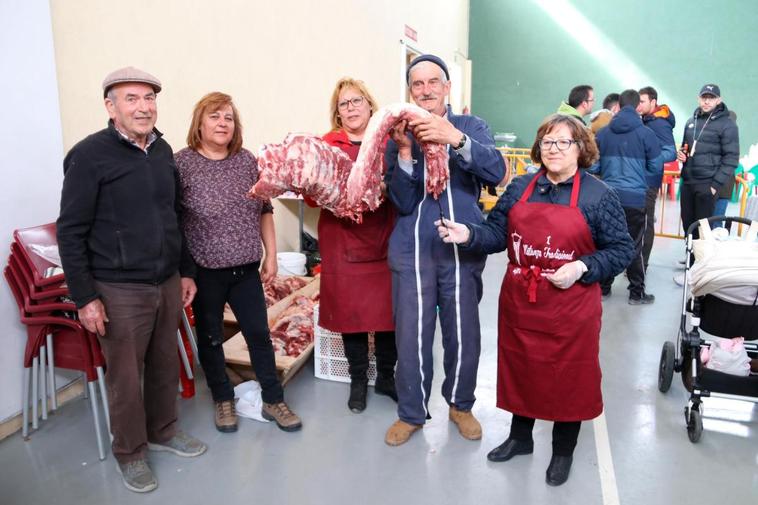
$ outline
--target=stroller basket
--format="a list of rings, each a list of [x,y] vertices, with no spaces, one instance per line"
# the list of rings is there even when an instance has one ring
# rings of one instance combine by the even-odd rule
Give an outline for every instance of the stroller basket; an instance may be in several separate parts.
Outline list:
[[[745,341],[758,340],[758,263],[754,254],[757,222],[738,217],[717,216],[691,224],[687,230],[685,280],[682,297],[682,310],[676,344],[670,341],[664,343],[659,364],[658,387],[663,394],[670,388],[674,372],[679,372],[685,387],[691,394],[684,412],[690,442],[698,442],[702,434],[702,398],[721,395],[747,401],[758,401],[758,375],[739,376],[704,367],[700,359],[701,348],[710,344],[700,335],[700,329],[716,337],[726,338],[743,337]],[[728,230],[739,224],[738,238],[723,236],[718,240],[710,228],[715,223],[725,222]],[[752,343],[744,343],[750,359],[758,357],[758,346]],[[693,235],[699,226],[701,239],[695,242]],[[693,250],[698,259],[695,265],[691,265]],[[748,225],[747,233],[741,234],[742,225]],[[730,241],[740,238],[739,243]]]

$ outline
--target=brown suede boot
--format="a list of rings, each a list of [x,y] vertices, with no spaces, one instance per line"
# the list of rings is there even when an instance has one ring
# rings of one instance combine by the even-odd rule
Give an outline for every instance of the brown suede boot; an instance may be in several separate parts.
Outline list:
[[[410,424],[398,419],[388,430],[385,437],[385,444],[392,446],[398,446],[408,441],[412,434],[421,429],[423,425],[416,425]]]
[[[470,411],[462,411],[451,405],[449,412],[449,419],[456,424],[461,435],[468,440],[477,440],[481,439],[482,433],[481,425],[480,424]]]

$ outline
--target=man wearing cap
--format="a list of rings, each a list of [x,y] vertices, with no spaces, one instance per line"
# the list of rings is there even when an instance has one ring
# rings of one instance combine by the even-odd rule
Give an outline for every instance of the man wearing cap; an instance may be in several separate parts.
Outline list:
[[[438,310],[442,332],[445,376],[441,391],[449,406],[449,416],[463,437],[474,440],[481,439],[481,427],[472,413],[480,348],[478,304],[482,294],[481,276],[486,256],[441,241],[434,222],[444,217],[459,222],[481,223],[483,217],[477,205],[482,185],[499,183],[506,175],[504,159],[496,149],[488,126],[482,119],[469,115],[455,115],[446,103],[451,87],[447,65],[435,55],[422,55],[412,61],[407,68],[407,81],[412,99],[417,105],[431,113],[429,117],[401,123],[394,129],[385,154],[388,196],[397,208],[399,216],[390,239],[388,258],[393,278],[393,298],[398,356],[396,379],[399,418],[386,433],[385,442],[392,446],[402,444],[430,418],[428,410],[433,368],[432,349]],[[425,159],[417,141],[433,142],[448,145],[450,178],[447,187],[437,201],[425,191]]]
[[[721,97],[719,85],[707,84],[701,88],[698,98],[699,106],[685,124],[682,144],[677,153],[677,159],[682,162],[680,199],[682,223],[685,231],[694,222],[713,215],[719,189],[733,178],[739,157],[739,141],[738,128]]]
[[[204,443],[178,430],[176,397],[179,371],[176,334],[182,308],[190,303],[195,293],[193,265],[185,247],[179,224],[179,184],[171,148],[154,126],[157,118],[156,95],[161,89],[160,80],[131,66],[111,72],[103,82],[105,106],[110,119],[106,128],[89,136],[75,145],[64,158],[64,177],[57,231],[60,254],[70,294],[77,307],[80,321],[89,331],[97,333],[106,362],[106,378],[113,452],[125,486],[134,492],[149,492],[158,486],[147,461],[147,450],[167,451],[186,457],[201,455],[207,448]]]

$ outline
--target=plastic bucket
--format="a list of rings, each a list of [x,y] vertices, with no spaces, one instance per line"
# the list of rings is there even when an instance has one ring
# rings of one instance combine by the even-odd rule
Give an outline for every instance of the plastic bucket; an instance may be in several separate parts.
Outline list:
[[[280,275],[295,275],[302,276],[306,275],[306,258],[305,254],[294,252],[282,252],[277,253],[278,271]]]

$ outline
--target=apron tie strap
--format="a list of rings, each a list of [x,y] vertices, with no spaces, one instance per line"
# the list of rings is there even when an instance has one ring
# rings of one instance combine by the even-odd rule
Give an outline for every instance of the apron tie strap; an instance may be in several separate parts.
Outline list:
[[[536,303],[537,299],[537,289],[538,283],[542,281],[541,268],[538,266],[532,266],[525,272],[525,276],[529,282],[527,290],[528,298],[529,303]]]

